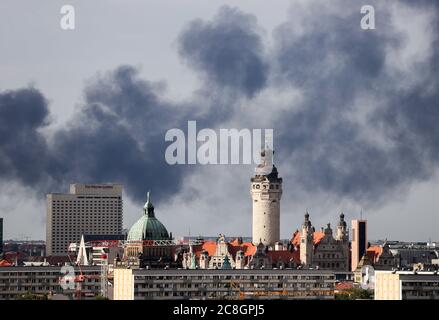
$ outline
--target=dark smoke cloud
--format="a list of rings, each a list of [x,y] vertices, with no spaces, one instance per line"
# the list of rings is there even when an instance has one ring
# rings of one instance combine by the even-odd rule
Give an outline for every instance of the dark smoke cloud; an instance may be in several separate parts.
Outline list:
[[[206,80],[187,102],[173,102],[165,99],[165,85],[142,80],[134,67],[124,66],[97,78],[85,88],[85,103],[67,126],[55,133],[50,147],[38,130],[45,125],[49,116],[45,99],[35,88],[0,93],[0,174],[3,179],[17,179],[26,185],[47,187],[47,180],[53,184],[50,191],[59,190],[62,185],[75,181],[88,182],[117,181],[123,183],[130,196],[137,201],[143,200],[146,189],[152,189],[156,197],[165,199],[180,191],[185,177],[195,169],[190,166],[170,166],[165,163],[165,132],[171,128],[186,128],[187,120],[198,120],[200,127],[216,127],[229,120],[246,119],[246,111],[239,110],[243,98],[254,102],[263,90],[300,90],[304,100],[291,102],[291,108],[279,110],[271,124],[274,129],[278,168],[293,167],[293,175],[284,179],[291,187],[300,186],[311,193],[318,191],[361,202],[376,203],[414,181],[429,178],[437,167],[439,155],[439,102],[438,72],[439,40],[435,40],[431,58],[419,63],[423,81],[403,89],[398,74],[390,73],[386,64],[387,50],[402,46],[404,37],[393,30],[389,13],[383,2],[369,1],[375,6],[380,29],[366,32],[359,28],[359,7],[344,17],[316,6],[314,19],[305,25],[306,33],[300,34],[292,33],[293,24],[289,20],[275,29],[272,48],[264,48],[256,18],[229,7],[222,7],[212,21],[197,20],[189,24],[179,36],[179,52],[184,60]],[[364,97],[376,104],[362,124],[349,116],[360,112],[363,106],[357,100]],[[370,136],[370,131],[386,143],[376,143]],[[346,4],[346,8],[352,8],[351,2],[336,2]],[[438,15],[437,7],[428,7]],[[258,128],[257,120],[249,124]]]
[[[122,182],[130,197],[138,201],[144,200],[147,189],[155,191],[155,199],[166,197],[179,189],[184,166],[168,166],[164,158],[165,146],[164,136],[167,129],[174,127],[182,128],[186,118],[178,107],[161,101],[156,92],[160,90],[160,85],[140,80],[134,67],[123,66],[96,79],[86,90],[85,103],[66,127],[55,132],[50,147],[39,131],[47,124],[49,115],[46,98],[36,89],[24,89],[0,93],[0,174],[3,179],[18,180],[25,185],[29,185],[38,189],[40,193],[64,190],[68,183],[77,182],[89,183],[102,182]]]
[[[122,183],[131,197],[138,201],[144,200],[146,191],[151,188],[158,200],[168,197],[179,189],[184,166],[169,166],[164,159],[166,145],[164,139],[166,130],[174,127],[183,128],[184,111],[181,107],[162,101],[160,97],[161,85],[139,79],[137,70],[128,66],[123,66],[96,79],[85,91],[86,103],[68,127],[56,133],[54,141],[54,149],[58,160],[57,173],[63,180],[91,182],[98,181],[117,181]]]
[[[294,181],[309,191],[319,190],[364,203],[372,203],[386,198],[393,191],[433,174],[437,164],[428,154],[437,154],[439,134],[436,124],[439,116],[438,89],[427,85],[438,74],[433,72],[425,77],[425,83],[402,92],[398,87],[402,79],[393,78],[385,68],[386,50],[390,47],[398,48],[404,39],[400,34],[390,32],[390,17],[384,3],[373,2],[379,23],[379,30],[366,32],[359,28],[359,11],[345,18],[321,11],[308,32],[297,38],[291,36],[289,21],[275,31],[277,43],[276,53],[278,85],[299,87],[304,93],[304,100],[298,112],[284,112],[278,125],[281,135],[276,141],[280,153],[288,159],[288,163],[296,167]],[[349,113],[362,111],[355,104],[357,98],[364,96],[372,97],[384,102],[368,117],[367,126],[379,136],[381,131],[387,144],[383,145],[372,142],[364,136],[361,125],[348,117]],[[436,40],[433,60],[425,61],[423,67],[436,68],[438,55]]]
[[[218,13],[211,22],[206,22],[200,19],[192,22],[180,35],[179,50],[182,57],[212,83],[220,87],[252,97],[266,85],[268,72],[268,65],[265,60],[262,42],[259,34],[257,22],[254,16],[242,13],[239,9],[224,6],[220,8]]]
[[[47,170],[48,152],[46,140],[38,130],[48,124],[48,117],[49,113],[46,100],[40,92],[33,88],[27,88],[14,91],[10,91],[0,92],[0,177],[3,181],[8,179],[17,180],[26,185],[34,186],[41,183]]]

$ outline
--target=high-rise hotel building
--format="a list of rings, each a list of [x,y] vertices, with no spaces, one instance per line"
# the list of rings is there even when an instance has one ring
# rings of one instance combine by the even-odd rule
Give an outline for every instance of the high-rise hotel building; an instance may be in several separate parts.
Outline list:
[[[69,193],[65,194],[59,193],[52,193],[47,195],[47,212],[46,235],[46,255],[53,255],[66,254],[70,243],[75,242],[79,242],[82,234],[93,235],[118,235],[122,234],[123,220],[122,185],[118,184],[71,184]]]

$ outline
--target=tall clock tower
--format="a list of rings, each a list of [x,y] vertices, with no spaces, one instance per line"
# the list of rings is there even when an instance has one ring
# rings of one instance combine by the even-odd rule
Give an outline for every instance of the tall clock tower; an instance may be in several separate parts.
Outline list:
[[[251,190],[253,212],[252,235],[252,240],[254,244],[262,243],[267,246],[273,245],[280,240],[280,203],[282,192],[282,178],[278,177],[278,172],[273,163],[273,150],[267,148],[261,151],[261,163],[255,168],[255,176],[251,178]]]

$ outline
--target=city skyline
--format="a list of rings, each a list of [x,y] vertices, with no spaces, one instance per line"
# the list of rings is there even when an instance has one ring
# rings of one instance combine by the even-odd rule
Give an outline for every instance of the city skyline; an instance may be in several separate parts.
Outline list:
[[[343,211],[348,221],[362,217],[368,221],[368,238],[378,240],[435,241],[439,222],[437,129],[439,88],[436,77],[439,66],[438,5],[430,1],[395,1],[390,5],[371,0],[377,16],[375,30],[361,30],[361,4],[350,1],[280,1],[276,6],[260,1],[213,1],[208,3],[192,0],[183,5],[168,1],[157,3],[134,1],[124,5],[115,2],[71,3],[76,9],[76,30],[65,31],[59,27],[61,1],[46,3],[29,3],[5,1],[0,4],[0,71],[0,181],[0,217],[4,218],[4,239],[25,237],[45,239],[45,194],[66,191],[70,183],[120,183],[124,185],[124,228],[128,229],[138,217],[147,190],[151,190],[158,215],[175,235],[216,235],[251,236],[252,200],[248,190],[254,171],[253,165],[171,166],[165,162],[165,132],[172,128],[184,129],[188,121],[196,120],[206,128],[273,128],[277,167],[284,181],[281,211],[281,238],[289,238],[301,225],[305,210],[309,211],[316,226],[325,226]]]

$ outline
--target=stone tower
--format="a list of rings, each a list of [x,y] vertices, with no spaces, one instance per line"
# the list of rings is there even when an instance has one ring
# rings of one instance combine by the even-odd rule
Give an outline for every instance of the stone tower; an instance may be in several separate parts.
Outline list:
[[[313,246],[314,230],[311,223],[309,219],[309,214],[307,211],[305,215],[305,220],[302,226],[300,241],[300,260],[302,265],[307,266],[311,266],[313,258]]]
[[[343,257],[345,258],[344,265],[349,267],[350,255],[349,231],[347,227],[347,224],[345,220],[345,216],[344,213],[341,213],[337,228],[336,240],[340,242],[341,243],[341,247],[343,251]],[[350,269],[346,266],[346,270]]]
[[[336,240],[347,242],[349,240],[349,236],[348,232],[347,225],[344,219],[344,213],[341,213],[339,222],[337,226],[337,229]]]
[[[251,193],[253,205],[253,213],[252,236],[253,243],[257,244],[261,242],[266,246],[271,246],[280,240],[280,203],[282,192],[282,178],[278,177],[278,173],[277,169],[273,164],[273,151],[267,148],[261,152],[261,163],[256,167],[255,176],[251,178]]]

